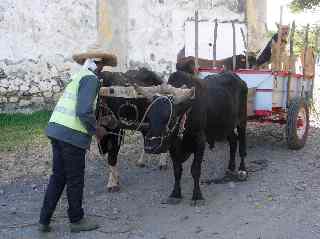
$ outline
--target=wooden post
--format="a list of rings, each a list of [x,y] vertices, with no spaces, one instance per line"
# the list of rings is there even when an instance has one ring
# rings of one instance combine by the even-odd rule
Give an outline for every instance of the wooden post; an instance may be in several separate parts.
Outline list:
[[[318,27],[316,28],[315,39],[315,53],[316,53],[319,46],[319,41],[320,31],[320,27]]]
[[[293,69],[293,63],[294,65],[293,59],[294,55],[293,51],[294,43],[295,25],[295,21],[293,21],[290,34],[290,50],[289,67],[289,73],[287,83],[287,90],[286,107],[288,108],[290,100],[290,94],[291,84],[291,80]]]
[[[198,72],[199,66],[198,57],[199,59],[199,46],[198,42],[199,32],[198,26],[199,28],[199,23],[198,10],[196,10],[195,13],[195,66],[196,72]]]
[[[277,51],[276,52],[276,56],[275,71],[279,71],[280,69],[281,63],[280,59],[281,55],[280,51],[281,49],[281,42],[282,30],[283,14],[283,6],[281,6],[280,9],[280,20],[278,32],[278,38],[276,47]]]
[[[216,65],[216,57],[217,43],[216,45],[217,41],[217,35],[218,25],[218,21],[219,20],[215,19],[214,31],[214,35],[213,50],[213,67],[217,66]]]
[[[306,64],[307,48],[308,48],[309,32],[309,24],[307,24],[306,29],[305,35],[304,48],[304,54],[303,69],[303,78],[304,80],[305,76],[306,70],[305,72]],[[304,86],[305,85],[302,85],[301,96],[301,97],[303,96]]]
[[[235,21],[232,21],[233,37],[233,71],[235,71],[236,67],[236,36],[235,25]]]
[[[250,68],[249,67],[248,56],[248,41],[246,39],[243,28],[241,26],[240,30],[241,30],[242,37],[244,44],[244,45],[246,52],[245,57],[246,55],[246,69]]]
[[[315,39],[315,60],[317,60],[317,56],[318,56],[317,52],[319,45],[319,39],[320,31],[320,27],[318,27],[316,28]],[[312,79],[311,88],[311,97],[313,101],[314,84],[314,79]]]
[[[306,61],[307,51],[308,46],[309,34],[309,24],[307,24],[305,34],[304,49],[304,54],[303,69],[303,77],[305,74]]]

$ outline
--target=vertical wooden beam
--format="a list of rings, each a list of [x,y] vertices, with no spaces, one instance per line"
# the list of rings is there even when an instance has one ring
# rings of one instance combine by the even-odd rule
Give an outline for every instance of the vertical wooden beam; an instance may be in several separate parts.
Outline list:
[[[293,49],[294,45],[294,41],[295,27],[295,22],[294,20],[291,27],[290,38],[290,51],[289,68],[289,73],[287,83],[287,90],[286,107],[288,108],[290,100],[291,96],[290,98],[291,81],[293,70],[294,58],[293,60],[294,54]]]
[[[240,28],[241,32],[243,41],[246,52],[245,54],[246,58],[246,66],[247,70],[249,68],[248,55],[248,41],[246,40],[246,36],[245,36],[243,28],[242,27]]]
[[[195,64],[196,72],[198,72],[199,66],[199,60],[198,62],[199,56],[199,42],[198,44],[199,36],[199,19],[198,10],[196,10],[195,13]]]
[[[98,33],[99,43],[103,44],[102,45],[110,43],[112,39],[112,32],[110,15],[109,8],[109,4],[107,0],[99,0],[99,3],[98,8],[99,6],[98,14],[99,12],[98,19]]]
[[[280,69],[281,63],[280,59],[281,53],[280,54],[281,46],[281,41],[282,31],[283,15],[283,6],[281,6],[280,9],[280,19],[278,33],[278,38],[276,48],[277,49],[276,52],[276,56],[275,71],[279,71]]]
[[[305,77],[306,69],[305,71],[306,65],[306,59],[308,46],[309,34],[309,24],[307,24],[305,34],[304,48],[304,52],[303,69],[303,80]],[[301,97],[303,97],[304,89],[304,85],[302,85],[301,93]],[[308,96],[307,96],[308,98],[310,97]]]
[[[303,75],[305,75],[306,62],[307,50],[308,46],[309,34],[309,24],[307,24],[305,33],[304,48],[304,55],[303,70]]]
[[[233,37],[233,71],[235,71],[236,67],[236,34],[235,25],[235,21],[232,21]]]
[[[319,39],[320,33],[320,29],[319,25],[316,29],[315,38],[315,52],[316,54],[319,47]]]
[[[219,20],[215,19],[214,32],[213,50],[213,67],[217,66],[216,65],[216,59],[217,43],[217,35],[218,25],[218,21]]]
[[[319,44],[319,37],[320,33],[320,29],[319,25],[316,29],[315,38],[315,53],[314,58],[315,56],[315,61],[317,60],[318,54],[317,55]],[[312,79],[311,86],[311,97],[313,101],[314,84],[314,79]]]

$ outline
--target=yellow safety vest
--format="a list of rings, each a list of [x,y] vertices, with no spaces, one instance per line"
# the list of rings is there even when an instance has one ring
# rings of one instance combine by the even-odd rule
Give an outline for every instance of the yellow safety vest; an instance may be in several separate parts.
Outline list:
[[[83,69],[75,74],[71,76],[71,81],[66,87],[64,92],[60,98],[53,112],[49,121],[50,122],[56,123],[72,129],[83,133],[88,134],[87,130],[83,125],[80,120],[76,115],[76,110],[78,93],[80,80],[85,76],[91,75],[95,76],[95,74],[89,70]],[[97,98],[97,96],[94,102],[93,106],[95,109]]]

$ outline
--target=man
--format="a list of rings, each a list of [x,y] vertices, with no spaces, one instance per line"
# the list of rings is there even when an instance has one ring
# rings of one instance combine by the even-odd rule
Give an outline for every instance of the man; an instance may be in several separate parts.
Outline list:
[[[92,135],[96,135],[98,142],[106,133],[105,129],[96,123],[94,110],[99,88],[99,81],[97,76],[102,70],[105,65],[116,66],[116,57],[112,55],[96,52],[89,52],[82,54],[74,55],[73,58],[76,62],[83,65],[82,69],[77,73],[71,76],[71,81],[67,86],[56,106],[49,121],[46,133],[51,141],[53,154],[53,172],[49,180],[40,215],[39,228],[40,232],[48,232],[51,230],[50,221],[65,186],[69,205],[68,212],[71,232],[76,232],[93,230],[98,228],[98,224],[92,219],[84,217],[84,212],[82,206],[85,165],[85,158],[86,150],[90,147]]]

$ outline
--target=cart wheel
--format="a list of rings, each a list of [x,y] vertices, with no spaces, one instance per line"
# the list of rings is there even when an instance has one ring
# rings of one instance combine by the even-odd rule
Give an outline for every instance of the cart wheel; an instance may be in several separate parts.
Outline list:
[[[308,134],[309,126],[309,109],[307,103],[301,98],[295,98],[290,101],[288,112],[286,130],[288,147],[291,149],[300,149],[305,145]]]

